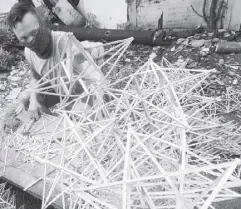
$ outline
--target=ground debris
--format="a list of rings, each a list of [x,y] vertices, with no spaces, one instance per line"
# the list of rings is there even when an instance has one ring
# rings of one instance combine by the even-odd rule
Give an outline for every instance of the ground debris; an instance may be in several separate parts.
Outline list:
[[[8,100],[12,100],[17,98],[20,93],[22,89],[21,87],[17,88],[12,89],[12,90],[6,98]]]
[[[116,99],[109,104],[108,108],[119,107],[115,109],[117,115],[124,111],[129,118],[128,120],[124,121],[124,117],[119,121],[122,128],[118,129],[111,129],[112,125],[115,125],[116,121],[101,121],[98,124],[90,123],[91,119],[85,116],[78,120],[83,124],[83,131],[87,135],[91,136],[92,130],[88,131],[89,127],[93,125],[95,131],[103,127],[97,135],[93,137],[86,137],[91,143],[87,141],[83,143],[86,150],[77,158],[73,158],[73,164],[68,169],[74,168],[74,172],[82,172],[88,177],[92,177],[95,181],[102,178],[107,173],[111,174],[112,182],[118,182],[123,179],[121,170],[124,166],[124,161],[120,160],[131,158],[134,163],[129,167],[130,169],[138,164],[138,171],[144,177],[148,176],[147,173],[156,174],[158,170],[149,158],[146,161],[146,165],[143,163],[147,155],[157,156],[160,164],[167,169],[172,169],[176,171],[180,166],[178,163],[180,152],[175,148],[181,145],[176,141],[179,137],[173,137],[174,148],[170,149],[171,146],[159,142],[163,135],[158,135],[155,143],[158,150],[146,154],[144,150],[140,148],[136,149],[136,153],[131,150],[129,155],[124,152],[130,146],[138,145],[146,146],[144,135],[150,131],[149,124],[151,119],[160,116],[153,107],[163,103],[164,109],[171,109],[173,105],[165,106],[173,97],[164,97],[170,90],[164,92],[162,96],[158,95],[159,92],[155,93],[155,87],[161,84],[154,80],[159,77],[152,74],[148,70],[136,75],[142,81],[140,86],[145,94],[139,95],[137,90],[139,84],[134,79],[129,84],[127,93],[120,97],[114,90],[113,93]],[[186,76],[191,76],[190,83],[175,86],[175,90],[179,93],[180,101],[185,107],[185,111],[195,112],[199,110],[203,101],[192,98],[191,91],[188,99],[181,96],[183,88],[187,93],[199,80],[192,80],[197,74],[203,70],[209,75],[199,88],[194,88],[194,92],[208,101],[213,98],[219,110],[226,114],[216,113],[222,115],[223,123],[230,122],[235,118],[237,124],[240,122],[237,111],[240,107],[240,79],[241,73],[239,65],[240,61],[240,54],[220,55],[213,51],[213,47],[219,41],[210,41],[211,37],[206,34],[177,41],[178,43],[166,48],[137,45],[131,45],[119,62],[116,69],[110,76],[111,82],[115,82],[123,78],[127,78],[137,72],[146,62],[150,62],[150,69],[153,69],[156,63],[163,67],[175,66],[178,69],[172,69],[173,76],[169,71],[165,72],[171,81],[180,80]],[[208,133],[207,130],[200,131],[201,135],[206,131],[208,136],[215,130],[215,134],[220,132],[221,139],[212,141],[216,143],[197,142],[196,145],[188,144],[191,149],[196,146],[200,146],[200,151],[201,155],[206,152],[211,150],[212,154],[206,155],[207,159],[211,158],[213,154],[213,150],[218,153],[214,161],[222,161],[221,156],[222,151],[229,159],[231,154],[237,155],[237,148],[239,141],[231,137],[227,139],[233,140],[233,143],[228,143],[224,136],[232,136],[236,126],[232,124],[233,129],[214,127]],[[59,133],[63,140],[55,141],[51,144],[49,152],[52,157],[60,151],[59,144],[64,147],[69,160],[78,149],[82,146],[80,142],[81,137],[72,144],[70,142],[75,134],[79,135],[79,130],[73,129],[73,125],[66,115],[61,115],[65,123]],[[29,136],[28,137],[19,137],[19,146],[24,150],[23,146],[27,147],[26,149],[32,160],[34,155],[44,159],[48,143],[47,138],[40,138]],[[25,86],[29,86],[28,71],[19,65],[14,68],[9,78],[7,89],[3,95],[5,104],[7,104],[6,97],[8,93]],[[113,187],[111,191],[96,190],[96,196],[101,198],[110,199],[110,203],[114,205],[120,203],[114,201],[114,194],[118,196],[121,192],[119,187]],[[36,134],[39,130],[40,135],[49,128],[49,134],[53,132],[55,124],[53,123],[54,119],[44,116],[39,123],[42,128],[36,130]],[[146,119],[133,123],[133,126],[140,126],[139,130],[146,129],[141,135],[137,135],[132,129],[128,130],[128,127],[123,128],[129,120],[133,120],[142,117]],[[207,108],[198,115],[208,118],[207,125],[210,119],[214,117],[210,104],[210,109]],[[128,146],[128,142],[121,137],[117,138],[118,146],[115,147],[115,140],[116,135],[126,133],[127,131],[132,141]],[[202,46],[194,47],[190,45],[191,41],[199,39],[204,40],[205,36],[207,39]],[[150,105],[150,99],[154,105],[148,106],[150,114],[146,113],[147,120],[144,116],[143,112],[143,103]],[[166,120],[165,122],[170,125],[175,114],[168,116],[164,115],[160,118]],[[165,164],[166,159],[159,155],[168,151],[168,157],[174,159],[172,166],[169,159]],[[178,135],[178,131],[173,128],[174,132],[167,129],[163,133],[170,131],[167,135],[171,138],[174,133]],[[192,166],[200,160],[190,158]],[[86,166],[86,161],[90,167],[90,171],[82,169]],[[65,184],[72,184],[72,179],[66,179]],[[19,77],[22,79],[12,82],[12,77]],[[191,133],[187,133],[188,139],[191,140]],[[76,187],[82,188],[84,186],[77,183]],[[77,112],[75,117],[77,118],[82,114]],[[194,109],[187,107],[193,103]],[[153,125],[161,120],[157,120],[153,120]],[[195,117],[194,124],[200,122]],[[199,140],[204,139],[198,136],[194,136]],[[141,155],[139,162],[134,161]],[[62,135],[60,134],[62,130],[67,131]],[[69,134],[69,130],[74,131],[74,134]],[[90,184],[82,183],[88,188]],[[117,166],[115,170],[111,170],[113,166]],[[193,72],[187,69],[198,70]],[[117,90],[122,90],[121,85]],[[208,131],[210,126],[205,126]],[[203,178],[198,180],[203,183]],[[151,97],[145,97],[150,93]],[[141,191],[144,200],[145,195]],[[108,146],[104,145],[106,140]],[[132,191],[137,193],[138,189]],[[111,195],[105,197],[103,194]],[[152,91],[148,91],[149,86]],[[215,100],[218,96],[220,100]],[[218,121],[218,117],[213,119]],[[195,178],[190,175],[190,179]],[[100,171],[105,170],[103,174]],[[145,182],[150,184],[154,182]],[[200,106],[196,104],[200,102]],[[120,166],[116,165],[120,162]],[[132,178],[136,178],[133,174]],[[100,104],[99,109],[102,108]]]

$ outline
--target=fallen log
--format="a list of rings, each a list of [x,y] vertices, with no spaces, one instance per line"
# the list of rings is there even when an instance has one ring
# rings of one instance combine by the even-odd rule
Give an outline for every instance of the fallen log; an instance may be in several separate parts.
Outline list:
[[[241,42],[233,42],[225,41],[221,41],[217,44],[216,48],[216,52],[219,53],[241,53]]]
[[[133,37],[134,39],[133,43],[136,44],[150,45],[157,46],[166,46],[171,44],[171,40],[165,39],[165,32],[161,33],[156,37],[156,31],[145,31],[123,30],[104,29],[92,28],[86,28],[70,26],[58,25],[52,25],[51,28],[52,30],[59,31],[71,32],[75,35],[77,39],[81,41],[84,40],[103,41],[109,42],[128,38]]]

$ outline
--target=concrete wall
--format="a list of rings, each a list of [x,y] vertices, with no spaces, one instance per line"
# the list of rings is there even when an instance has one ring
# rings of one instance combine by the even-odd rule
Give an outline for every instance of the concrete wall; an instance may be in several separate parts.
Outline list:
[[[80,0],[80,2],[84,8],[86,13],[90,13],[94,16],[96,16],[96,20],[98,20],[101,24],[99,25],[103,28],[106,28],[113,29],[126,22],[127,22],[127,5],[125,1],[126,0]],[[17,0],[0,0],[0,13],[4,13],[9,11],[13,4],[17,2]],[[33,0],[35,6],[39,6],[40,2],[37,0]]]
[[[198,13],[202,15],[203,1],[201,0],[128,0],[128,10],[131,22],[134,27],[146,29],[156,29],[158,25],[158,19],[160,18],[162,11],[164,14],[164,18],[163,20],[165,28],[196,28],[199,24],[205,25],[204,19],[195,14],[191,7],[191,4],[196,9]],[[224,24],[224,28],[239,29],[240,22],[241,18],[241,14],[240,10],[241,6],[241,0],[227,0],[228,4],[228,8],[225,14]],[[207,9],[210,4],[211,0],[207,0]],[[205,11],[209,14],[208,10]]]
[[[202,8],[203,0],[80,0],[85,11],[87,13],[93,14],[100,23],[101,28],[108,28],[113,29],[118,28],[118,26],[127,22],[127,18],[128,16],[132,26],[144,29],[156,29],[158,24],[158,19],[159,19],[163,10],[164,16],[164,28],[196,28],[199,24],[206,25],[202,18],[198,17],[191,8],[191,4],[202,15]],[[241,14],[240,10],[241,6],[241,0],[226,0],[228,3],[228,9],[225,14],[224,24],[224,28],[226,28],[238,30],[241,22]],[[18,1],[16,0],[0,0],[1,5],[0,9],[0,13],[9,11],[12,5]],[[33,0],[37,6],[40,4],[38,0]],[[211,0],[207,0],[209,4]]]
[[[84,9],[86,13],[90,13],[96,16],[96,20],[100,22],[101,24],[101,28],[106,28],[113,29],[117,28],[117,26],[126,22],[127,22],[127,5],[125,1],[126,0],[82,0]]]
[[[239,0],[229,0],[229,9],[227,14],[226,19],[225,18],[227,28],[239,30],[240,29],[241,19],[241,1]]]
[[[163,10],[164,16],[164,28],[195,28],[201,24],[205,26],[206,24],[202,18],[195,14],[191,7],[191,4],[198,12],[198,13],[202,14],[203,0],[81,0],[83,3],[84,9],[86,13],[91,13],[95,15],[97,20],[101,23],[101,28],[108,28],[112,29],[116,28],[121,24],[127,22],[127,16],[129,20],[134,27],[145,29],[156,29],[158,24],[158,20],[160,17]],[[228,8],[225,13],[225,17],[222,24],[224,28],[238,30],[240,26],[241,18],[241,14],[240,10],[241,6],[241,0],[226,0],[228,3]],[[207,9],[210,4],[212,0],[207,0]],[[209,13],[208,8],[206,11],[208,15]]]

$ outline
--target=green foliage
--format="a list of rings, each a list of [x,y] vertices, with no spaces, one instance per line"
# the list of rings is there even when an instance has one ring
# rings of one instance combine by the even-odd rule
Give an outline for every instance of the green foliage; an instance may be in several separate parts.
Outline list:
[[[17,65],[19,61],[23,60],[23,52],[17,48],[15,47],[19,45],[18,41],[14,34],[10,30],[6,30],[0,29],[0,72],[6,71],[10,71],[12,66],[13,66]]]
[[[14,45],[16,44],[17,46],[18,42],[18,41],[16,37],[12,31],[8,29],[1,29],[0,27],[0,44],[3,45],[7,45],[9,44]]]

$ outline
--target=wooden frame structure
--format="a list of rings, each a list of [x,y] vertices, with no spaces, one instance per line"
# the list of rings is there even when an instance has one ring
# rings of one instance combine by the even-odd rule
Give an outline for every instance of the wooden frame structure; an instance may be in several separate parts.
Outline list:
[[[23,135],[20,130],[7,139],[5,150],[5,164],[8,164],[7,147],[11,146],[30,163],[43,167],[43,172],[37,180],[29,183],[25,190],[29,189],[39,182],[43,185],[42,198],[43,202],[42,209],[58,201],[62,203],[62,208],[77,209],[123,209],[146,208],[155,209],[174,208],[178,209],[195,208],[205,209],[214,208],[211,203],[236,198],[241,198],[240,194],[230,188],[241,186],[240,173],[241,160],[222,160],[219,155],[210,153],[211,148],[216,142],[227,138],[235,142],[239,133],[234,132],[231,124],[224,124],[220,123],[217,113],[220,107],[216,102],[218,98],[206,97],[204,89],[204,81],[214,70],[197,70],[187,69],[183,66],[175,67],[164,58],[160,66],[153,62],[151,58],[138,70],[134,73],[117,80],[109,79],[115,75],[117,63],[133,39],[129,39],[101,45],[108,51],[103,55],[110,54],[108,58],[103,56],[104,62],[98,66],[83,47],[74,41],[69,33],[69,43],[63,56],[64,60],[58,64],[62,70],[55,79],[48,80],[47,73],[37,85],[35,91],[50,94],[43,85],[47,82],[54,81],[51,87],[57,89],[56,94],[62,97],[61,102],[55,110],[57,117],[45,115],[32,127],[30,135]],[[74,75],[71,49],[71,44],[76,44],[92,68],[98,71],[102,70],[105,74],[98,83],[85,80],[80,76]],[[80,82],[84,90],[82,94],[77,97],[71,94],[71,89],[76,81]],[[87,105],[91,97],[94,101],[92,105]],[[105,100],[103,95],[108,95],[109,99]],[[54,72],[54,67],[49,73]]]

